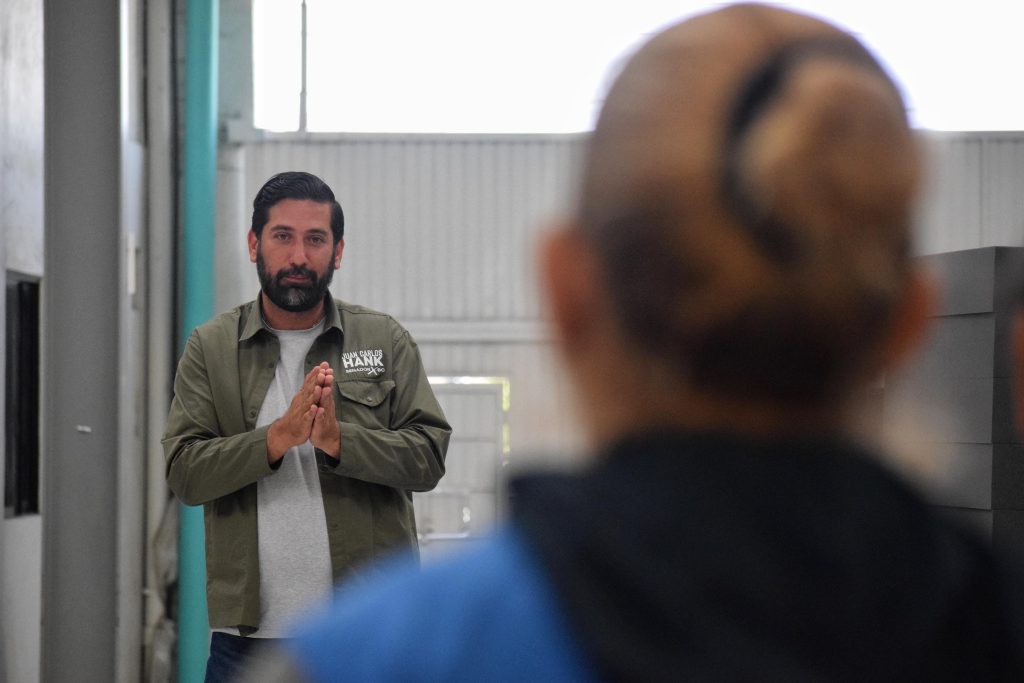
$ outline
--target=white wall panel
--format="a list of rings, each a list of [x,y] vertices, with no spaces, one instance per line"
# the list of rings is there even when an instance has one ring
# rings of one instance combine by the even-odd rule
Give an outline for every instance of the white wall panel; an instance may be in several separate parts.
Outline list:
[[[1020,134],[988,135],[982,142],[982,156],[983,162],[981,183],[982,191],[982,227],[985,243],[981,246],[1024,246],[1024,135]]]
[[[583,138],[574,136],[339,136],[266,140],[246,143],[246,164],[240,196],[222,198],[248,218],[252,196],[265,179],[281,169],[307,169],[322,176],[335,188],[347,214],[346,258],[333,289],[337,296],[386,310],[405,320],[458,321],[523,321],[538,317],[532,263],[535,234],[565,207],[573,193]],[[928,254],[990,246],[1020,246],[1024,240],[1024,133],[926,133],[929,170],[919,216],[917,253]],[[219,260],[249,292],[257,287],[251,264],[235,254]],[[244,240],[245,226],[231,226],[231,239]]]
[[[1024,154],[1024,133],[945,133],[926,135],[926,146],[929,153],[929,175],[923,198],[918,235],[918,252],[923,255],[991,246],[1024,246]]]
[[[0,204],[4,212],[0,218],[5,243],[3,251],[5,268],[40,277],[43,273],[43,150],[42,4],[36,0],[4,0],[0,5],[0,129]]]

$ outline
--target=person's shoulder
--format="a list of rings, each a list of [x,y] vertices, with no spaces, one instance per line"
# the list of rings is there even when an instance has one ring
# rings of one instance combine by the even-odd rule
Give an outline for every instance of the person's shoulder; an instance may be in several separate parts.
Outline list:
[[[210,332],[224,330],[232,330],[237,331],[240,321],[244,322],[247,317],[250,313],[252,308],[256,305],[256,301],[249,301],[217,314],[204,322],[196,326],[195,330],[196,334],[209,334]]]
[[[334,298],[333,301],[335,306],[338,310],[339,314],[353,316],[363,316],[393,319],[391,315],[381,311],[373,309],[369,307]]]
[[[344,301],[337,299],[333,299],[342,328],[347,332],[357,332],[360,336],[368,335],[372,338],[385,338],[395,343],[404,340],[413,343],[408,331],[395,317],[387,313],[365,306]]]
[[[205,348],[213,348],[218,349],[232,346],[237,343],[240,331],[244,326],[248,318],[258,306],[255,301],[250,301],[222,312],[196,326],[190,336],[190,344],[197,343]]]
[[[518,532],[508,528],[472,548],[418,568],[407,559],[392,562],[371,579],[339,589],[331,604],[299,625],[289,645],[290,655],[312,680],[334,680],[341,674],[352,680],[394,681],[523,680],[585,680],[585,668],[558,608],[553,592]]]

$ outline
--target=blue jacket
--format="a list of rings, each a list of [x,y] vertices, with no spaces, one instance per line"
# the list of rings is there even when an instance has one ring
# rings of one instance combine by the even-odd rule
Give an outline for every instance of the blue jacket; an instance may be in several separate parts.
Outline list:
[[[394,562],[370,583],[341,588],[333,603],[303,623],[288,646],[290,656],[309,681],[413,682],[418,681],[472,682],[485,681],[562,681],[567,683],[595,680],[557,607],[554,592],[516,530],[508,528],[469,551],[418,569],[407,557]]]

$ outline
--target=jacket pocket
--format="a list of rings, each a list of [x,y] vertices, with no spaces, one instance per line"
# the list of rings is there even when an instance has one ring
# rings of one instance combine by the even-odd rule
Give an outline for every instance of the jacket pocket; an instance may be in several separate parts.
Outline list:
[[[336,401],[337,416],[339,420],[353,423],[372,428],[390,428],[390,400],[395,388],[395,382],[391,380],[370,381],[366,380],[344,380],[335,382],[341,400]]]

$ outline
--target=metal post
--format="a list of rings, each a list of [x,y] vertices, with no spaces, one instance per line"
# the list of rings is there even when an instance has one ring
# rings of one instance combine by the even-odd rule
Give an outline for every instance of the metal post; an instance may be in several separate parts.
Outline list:
[[[187,0],[186,17],[184,168],[183,173],[183,244],[181,349],[193,328],[207,320],[213,314],[217,131],[218,0]],[[178,652],[179,682],[184,683],[198,682],[204,680],[209,628],[205,591],[206,580],[203,517],[202,507],[182,506],[179,548],[179,597]]]

